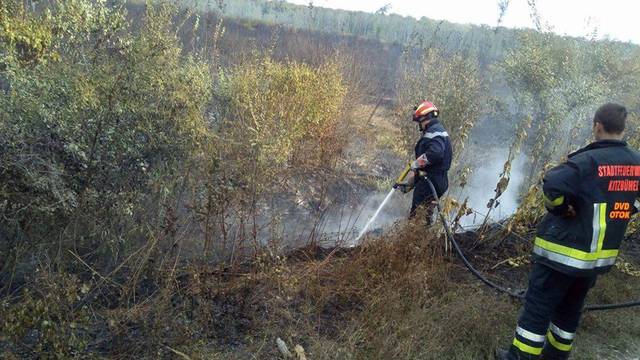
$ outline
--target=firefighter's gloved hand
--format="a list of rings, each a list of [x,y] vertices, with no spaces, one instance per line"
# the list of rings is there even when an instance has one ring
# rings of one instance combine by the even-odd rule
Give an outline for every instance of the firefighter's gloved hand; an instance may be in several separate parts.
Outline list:
[[[405,194],[410,192],[413,190],[413,186],[411,184],[404,182],[400,183],[395,183],[393,186],[394,189],[398,189],[399,190],[403,193]]]
[[[429,164],[429,162],[425,154],[421,154],[416,160],[412,162],[411,167],[412,170],[415,171],[422,169],[427,165]]]

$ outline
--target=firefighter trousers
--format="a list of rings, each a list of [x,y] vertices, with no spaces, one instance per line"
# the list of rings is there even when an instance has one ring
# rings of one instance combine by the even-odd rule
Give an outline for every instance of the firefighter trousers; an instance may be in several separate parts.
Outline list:
[[[418,214],[422,216],[421,209],[424,211],[424,216],[428,226],[433,224],[433,216],[436,207],[434,195],[426,180],[419,178],[415,182],[415,187],[413,191],[412,204],[409,217],[414,219]],[[445,172],[443,173],[436,173],[427,175],[432,182],[437,193],[438,197],[440,197],[445,193],[448,188],[448,180]]]
[[[535,263],[532,268],[529,279],[529,286],[525,298],[524,306],[520,315],[512,344],[509,350],[509,359],[513,360],[524,359],[568,359],[579,322],[587,293],[595,284],[596,276],[588,277],[578,277],[567,275],[542,264]]]

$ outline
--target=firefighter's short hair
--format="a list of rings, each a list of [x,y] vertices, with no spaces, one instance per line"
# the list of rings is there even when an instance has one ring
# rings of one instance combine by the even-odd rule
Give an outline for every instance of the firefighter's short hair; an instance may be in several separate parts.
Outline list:
[[[603,127],[606,132],[614,134],[621,134],[625,129],[626,118],[628,113],[624,106],[614,103],[608,103],[601,106],[596,112],[594,118],[594,124],[597,122],[602,124]]]

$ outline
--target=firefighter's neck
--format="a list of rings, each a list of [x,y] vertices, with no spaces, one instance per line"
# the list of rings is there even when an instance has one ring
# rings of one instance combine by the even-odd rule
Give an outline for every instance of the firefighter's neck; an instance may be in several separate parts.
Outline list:
[[[597,141],[612,140],[616,140],[620,141],[623,139],[624,133],[619,133],[619,134],[603,132],[601,133],[594,133],[595,140]]]
[[[430,123],[431,123],[431,120],[425,120],[420,122],[420,129],[421,131],[425,131]]]
[[[618,140],[618,141],[622,140],[624,136],[624,132],[618,133],[613,133],[605,131],[603,127],[600,123],[596,123],[593,130],[595,140],[597,141],[610,140]]]

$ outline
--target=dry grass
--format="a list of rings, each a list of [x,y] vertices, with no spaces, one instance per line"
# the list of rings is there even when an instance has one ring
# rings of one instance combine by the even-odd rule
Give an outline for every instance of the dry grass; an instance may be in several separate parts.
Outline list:
[[[383,239],[369,242],[358,248],[329,251],[313,247],[298,250],[286,257],[263,254],[253,263],[226,270],[209,266],[185,266],[172,278],[169,273],[164,280],[152,286],[142,282],[136,302],[128,298],[96,299],[79,310],[73,310],[74,297],[83,292],[81,280],[66,281],[67,288],[47,293],[47,301],[59,303],[54,307],[44,307],[37,294],[24,297],[22,302],[4,303],[2,318],[24,327],[20,335],[3,331],[0,341],[0,352],[5,356],[36,357],[43,354],[65,357],[78,356],[121,358],[171,358],[214,359],[281,358],[274,341],[279,337],[284,340],[292,351],[295,345],[301,345],[309,359],[487,359],[495,347],[508,342],[517,316],[518,304],[486,288],[470,276],[457,260],[442,255],[441,240],[435,236],[423,235],[415,223],[398,228]],[[581,328],[574,359],[596,359],[608,354],[620,354],[620,359],[631,359],[640,334],[640,325],[635,310],[588,313]],[[616,271],[602,278],[591,297],[590,302],[607,302],[629,299],[640,293],[640,282]],[[49,331],[46,341],[27,352],[29,337],[42,330]],[[40,317],[30,322],[22,322],[16,317],[35,308],[40,312]],[[45,278],[47,283],[61,283],[53,278]],[[76,347],[64,342],[72,337]],[[46,318],[47,328],[41,326]]]

